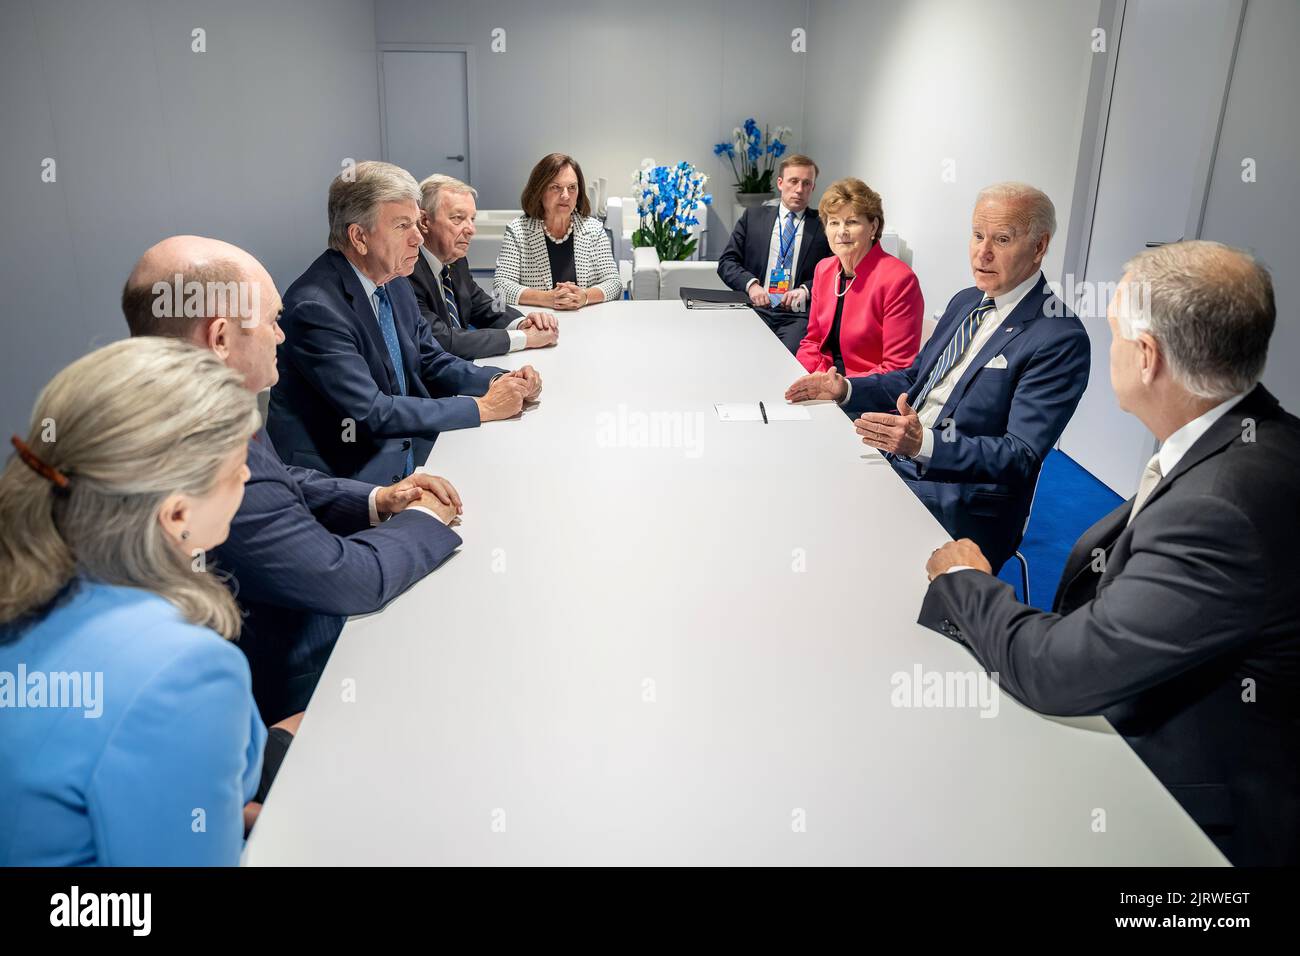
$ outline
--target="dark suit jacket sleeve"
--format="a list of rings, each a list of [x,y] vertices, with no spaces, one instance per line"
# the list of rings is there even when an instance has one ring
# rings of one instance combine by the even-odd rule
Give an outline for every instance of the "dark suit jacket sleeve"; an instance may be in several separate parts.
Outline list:
[[[495,328],[479,329],[454,328],[437,313],[427,310],[421,296],[420,309],[434,339],[444,351],[460,358],[470,360],[509,353],[510,339],[507,331]]]
[[[853,418],[870,411],[896,411],[898,396],[905,391],[911,393],[919,371],[920,356],[918,355],[909,368],[849,379],[851,390],[849,399],[842,407]]]
[[[369,500],[370,493],[375,486],[369,483],[346,478],[336,478],[310,468],[286,465],[287,470],[298,484],[313,516],[332,533],[346,535],[370,527]]]
[[[744,266],[744,257],[749,217],[751,210],[747,209],[739,219],[725,249],[719,258],[717,271],[719,276],[728,287],[737,291],[744,291],[750,281],[758,278]]]
[[[471,302],[469,313],[469,322],[479,330],[505,330],[511,322],[524,316],[521,311],[502,303],[502,309],[498,311],[493,297],[474,281],[472,276],[466,271],[465,276],[468,280],[467,285]]]
[[[1027,485],[1071,418],[1086,386],[1091,365],[1091,351],[1086,332],[1080,327],[1069,334],[1054,339],[1044,345],[1032,358],[1016,384],[1008,415],[1005,435],[972,437],[953,432],[951,441],[936,433],[931,459],[921,475],[928,480],[978,482]]]
[[[322,397],[332,402],[341,420],[348,417],[376,437],[404,437],[478,426],[480,421],[476,403],[465,395],[481,395],[486,389],[485,379],[471,371],[477,368],[444,352],[433,343],[426,323],[419,322],[437,353],[429,364],[442,393],[458,396],[438,399],[384,394],[379,388],[347,324],[331,308],[317,301],[304,301],[293,307],[295,334],[280,347],[288,350],[297,369]]]
[[[486,309],[482,304],[482,300],[472,293],[473,309],[469,321],[480,328],[454,328],[441,312],[442,304],[433,302],[430,296],[436,292],[436,283],[428,266],[421,257],[410,280],[420,313],[428,324],[435,340],[442,349],[460,358],[469,360],[505,354],[509,351],[510,338],[504,328],[518,315],[512,308],[503,313],[492,313],[493,300],[469,276],[470,284],[486,301]],[[499,324],[487,320],[489,316],[502,317]]]
[[[505,369],[489,366],[478,366],[443,349],[436,340],[427,321],[419,321],[417,329],[417,344],[420,351],[419,363],[422,377],[431,392],[438,391],[480,396],[486,393],[492,380],[499,374],[505,374]],[[477,406],[474,411],[476,421],[478,417]]]
[[[1263,543],[1247,516],[1221,498],[1198,495],[1177,509],[1162,509],[1160,521],[1135,522],[1130,559],[1112,579],[1103,581],[1095,598],[1066,616],[1041,612],[1017,602],[1012,587],[991,576],[971,569],[938,576],[929,587],[918,622],[967,644],[985,668],[998,674],[1000,686],[1037,711],[1060,716],[1094,714],[1219,655],[1227,648],[1257,636],[1256,609],[1267,606],[1267,569],[1262,566]]]
[[[850,380],[852,388],[850,397],[843,407],[852,418],[867,412],[896,411],[897,399],[904,391],[914,398],[917,390],[921,387],[920,374],[927,348],[936,348],[949,337],[951,325],[948,319],[954,314],[954,305],[963,296],[959,291],[949,302],[945,309],[944,317],[933,332],[930,339],[915,356],[910,367]],[[929,368],[928,359],[925,367]]]
[[[250,480],[226,541],[220,548],[218,563],[241,569],[235,586],[236,599],[339,616],[374,612],[432,570],[461,544],[459,535],[436,518],[414,511],[399,513],[380,525],[346,536],[331,533],[313,516],[284,481],[272,477]]]

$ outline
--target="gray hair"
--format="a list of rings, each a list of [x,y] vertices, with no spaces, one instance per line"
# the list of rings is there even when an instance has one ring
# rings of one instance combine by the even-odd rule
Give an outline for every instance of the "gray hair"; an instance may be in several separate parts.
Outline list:
[[[380,161],[365,161],[341,173],[331,183],[328,196],[329,247],[342,253],[351,247],[347,229],[354,223],[369,231],[374,229],[380,205],[386,202],[399,202],[409,200],[419,203],[421,198],[420,188],[410,173],[398,166]]]
[[[422,180],[419,185],[421,192],[421,209],[431,217],[437,214],[441,193],[468,194],[477,197],[477,189],[447,174],[435,173]]]
[[[1020,182],[1002,182],[985,187],[977,194],[976,205],[986,201],[995,201],[1009,203],[1019,206],[1024,210],[1030,238],[1035,242],[1044,235],[1050,237],[1054,235],[1056,228],[1056,217],[1054,205],[1045,193],[1033,186]]]
[[[1127,299],[1116,311],[1121,333],[1130,340],[1147,331],[1158,343],[1176,381],[1196,397],[1221,400],[1253,388],[1261,378],[1276,317],[1274,293],[1270,273],[1247,252],[1210,240],[1189,240],[1142,251],[1124,265],[1128,280]]]
[[[42,611],[79,572],[104,583],[145,589],[168,599],[191,622],[233,638],[240,630],[240,612],[230,591],[217,576],[198,569],[165,533],[157,517],[162,503],[173,493],[203,496],[213,489],[221,466],[260,427],[255,396],[244,387],[240,375],[224,366],[211,352],[176,339],[148,336],[119,341],[93,352],[59,372],[39,394],[26,443],[38,458],[68,480],[64,490],[13,454],[0,479],[0,624],[19,622]]]

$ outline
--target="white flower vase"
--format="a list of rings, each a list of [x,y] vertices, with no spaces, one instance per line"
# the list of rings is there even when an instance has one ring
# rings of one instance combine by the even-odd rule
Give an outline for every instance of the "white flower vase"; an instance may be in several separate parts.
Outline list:
[[[747,209],[760,206],[775,196],[775,192],[770,191],[766,192],[746,193],[737,192],[735,195],[736,203],[743,208]]]

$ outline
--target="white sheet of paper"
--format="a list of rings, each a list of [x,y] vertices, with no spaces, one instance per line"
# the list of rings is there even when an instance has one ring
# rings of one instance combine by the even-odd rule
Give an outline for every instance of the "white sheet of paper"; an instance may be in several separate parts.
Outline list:
[[[717,403],[714,407],[721,422],[763,422],[762,413],[757,402],[750,403]],[[810,414],[807,409],[796,405],[790,405],[782,401],[778,403],[764,403],[764,408],[769,422],[786,421],[810,421]]]

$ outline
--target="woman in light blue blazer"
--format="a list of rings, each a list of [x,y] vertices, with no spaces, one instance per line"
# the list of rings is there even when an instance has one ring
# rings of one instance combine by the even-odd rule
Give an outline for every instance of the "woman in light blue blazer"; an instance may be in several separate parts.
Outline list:
[[[239,612],[225,585],[204,570],[204,553],[222,542],[243,495],[246,446],[258,423],[254,395],[213,354],[175,340],[137,337],[97,350],[60,372],[39,395],[27,440],[12,439],[16,450],[0,476],[0,808],[0,865],[234,865],[245,837],[243,811],[258,785],[266,733],[251,696],[250,673],[243,654],[227,640],[239,632]]]

